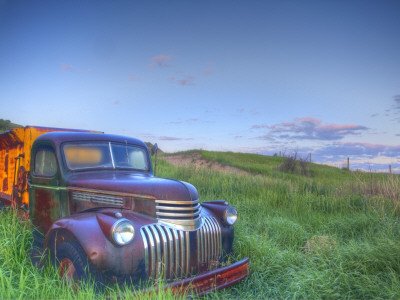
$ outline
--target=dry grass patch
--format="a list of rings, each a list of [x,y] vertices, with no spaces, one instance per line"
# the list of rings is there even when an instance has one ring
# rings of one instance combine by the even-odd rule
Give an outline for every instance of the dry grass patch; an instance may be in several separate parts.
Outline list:
[[[378,205],[382,206],[382,209],[388,203],[392,204],[393,209],[396,214],[400,214],[400,176],[394,174],[385,176],[380,178],[369,176],[365,176],[365,174],[360,174],[354,173],[354,179],[341,187],[338,191],[338,195],[353,194],[360,195],[368,199],[375,200]]]
[[[326,235],[316,235],[307,240],[305,245],[303,249],[305,253],[314,253],[325,252],[334,250],[337,246],[337,242],[333,237]]]
[[[192,167],[196,169],[208,169],[214,171],[233,174],[242,175],[247,175],[251,174],[247,172],[238,168],[232,167],[233,166],[224,165],[220,163],[202,158],[199,153],[190,153],[186,154],[182,154],[168,155],[162,156],[166,161],[176,166]]]

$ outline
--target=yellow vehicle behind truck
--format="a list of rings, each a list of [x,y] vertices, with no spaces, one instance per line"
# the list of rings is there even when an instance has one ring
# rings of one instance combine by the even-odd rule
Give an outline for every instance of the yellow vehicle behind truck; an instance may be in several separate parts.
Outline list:
[[[31,147],[36,138],[43,134],[51,131],[55,131],[60,129],[52,128],[27,126],[13,129],[2,134],[0,134],[0,197],[6,205],[10,205],[16,208],[22,208],[26,210],[29,203],[29,198],[27,186],[27,175],[29,171]]]

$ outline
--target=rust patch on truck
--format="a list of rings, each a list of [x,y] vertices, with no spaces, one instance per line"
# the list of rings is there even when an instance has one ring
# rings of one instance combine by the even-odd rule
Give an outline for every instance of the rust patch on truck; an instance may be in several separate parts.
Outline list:
[[[48,190],[40,189],[35,190],[35,200],[34,219],[34,223],[40,228],[42,232],[47,232],[55,220],[54,221],[51,215],[51,212],[54,208],[54,200],[52,196],[52,192]]]

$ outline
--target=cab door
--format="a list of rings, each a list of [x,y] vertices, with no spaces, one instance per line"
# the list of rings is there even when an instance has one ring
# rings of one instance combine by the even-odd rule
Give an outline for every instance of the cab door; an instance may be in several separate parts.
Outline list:
[[[30,202],[30,215],[33,223],[42,233],[46,233],[55,220],[57,220],[60,216],[60,187],[59,185],[60,169],[58,164],[54,147],[45,144],[35,147],[32,152],[32,156],[30,178],[29,184]]]

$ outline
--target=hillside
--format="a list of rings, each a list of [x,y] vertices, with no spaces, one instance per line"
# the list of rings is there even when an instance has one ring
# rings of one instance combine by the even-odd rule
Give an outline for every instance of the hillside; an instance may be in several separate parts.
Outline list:
[[[248,256],[251,261],[251,275],[247,280],[229,289],[212,294],[210,298],[227,299],[302,298],[310,299],[327,298],[400,298],[400,176],[350,172],[334,168],[312,164],[308,166],[309,170],[306,176],[298,172],[286,173],[279,167],[285,162],[284,158],[246,154],[200,151],[190,151],[159,157],[157,170],[158,176],[176,178],[190,182],[198,188],[201,200],[226,199],[238,209],[239,217],[235,231],[235,253],[231,261]],[[72,289],[59,280],[52,269],[41,271],[32,266],[27,255],[31,238],[29,224],[17,222],[15,216],[8,212],[1,212],[0,217],[0,237],[3,245],[0,249],[0,298],[75,298],[95,299],[139,296],[143,298],[155,298],[154,294],[132,292],[132,287],[112,287],[97,294],[91,285]],[[171,295],[158,294],[159,299],[169,299]]]
[[[226,152],[191,151],[177,154],[166,158],[169,162],[176,155],[180,157],[179,161],[191,161],[193,166],[172,166],[167,162],[162,163],[159,174],[191,182],[198,187],[202,200],[225,199],[237,207],[239,218],[236,228],[235,257],[238,259],[245,256],[250,257],[252,274],[248,280],[235,288],[217,293],[220,298],[264,299],[269,298],[377,298],[400,298],[400,176],[352,172],[331,167],[314,164],[309,164],[310,173],[306,176],[278,171],[284,162],[285,158]],[[232,167],[247,173],[225,170],[219,165]]]

